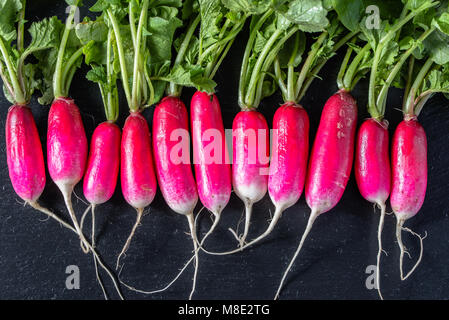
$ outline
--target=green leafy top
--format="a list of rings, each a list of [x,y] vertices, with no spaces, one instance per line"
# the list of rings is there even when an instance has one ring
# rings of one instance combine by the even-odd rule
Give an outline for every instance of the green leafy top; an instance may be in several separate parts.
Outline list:
[[[301,32],[297,33],[292,43],[287,43],[281,51],[274,65],[276,77],[283,95],[284,101],[296,102],[300,101],[313,80],[324,65],[347,40],[354,36],[353,32],[345,32],[343,26],[339,23],[338,18],[334,17],[330,19],[330,23],[326,30],[320,34],[312,44],[306,57],[303,59],[303,55],[306,41],[305,35]],[[301,63],[304,60],[300,69],[296,72],[295,70]]]
[[[249,39],[245,51],[242,63],[239,88],[239,105],[243,108],[256,108],[262,99],[274,92],[277,78],[286,98],[293,99],[293,90],[286,89],[281,80],[281,63],[275,63],[275,69],[277,76],[272,76],[273,65],[278,55],[285,57],[285,53],[282,49],[288,50],[293,47],[293,52],[287,64],[291,70],[301,62],[300,57],[304,48],[300,40],[304,38],[300,32],[313,32],[322,31],[326,28],[332,29],[327,18],[327,11],[321,0],[293,1],[278,0],[272,2],[266,12],[253,17],[251,21]],[[316,62],[326,55],[325,49],[320,52],[320,48],[315,48],[314,59],[309,59],[309,65]],[[289,77],[290,89],[292,86],[293,73],[291,71]],[[294,42],[288,40],[297,33]],[[272,77],[266,78],[267,73]],[[283,61],[282,66],[287,66]]]
[[[443,93],[447,96],[449,93],[449,60],[447,56],[447,42],[449,38],[448,17],[447,12],[448,8],[446,3],[443,12],[441,5],[436,12],[442,13],[438,17],[434,17],[432,21],[429,30],[435,30],[424,42],[422,46],[422,53],[419,54],[420,57],[426,57],[425,61],[419,69],[415,72],[414,56],[409,65],[409,77],[404,97],[403,112],[405,116],[411,117],[418,116],[426,102],[436,93]]]
[[[32,23],[28,31],[31,37],[31,41],[27,47],[24,47],[25,1],[0,0],[0,5],[0,75],[3,81],[4,94],[11,103],[26,104],[28,103],[34,91],[38,89],[45,93],[45,87],[43,81],[39,78],[40,69],[38,65],[27,62],[26,59],[30,54],[40,52],[46,52],[46,49],[53,48],[57,45],[60,35],[60,26],[56,18],[47,18],[38,22]]]
[[[423,45],[424,41],[436,28],[435,23],[431,22],[435,11],[431,8],[434,8],[438,5],[438,1],[428,0],[404,0],[405,4],[400,16],[389,21],[383,20],[379,29],[367,29],[364,19],[360,25],[363,36],[371,48],[373,56],[369,87],[368,110],[372,117],[381,121],[385,112],[386,101],[389,87],[393,85],[398,86],[403,86],[401,76],[401,71],[404,64],[412,54],[417,58],[423,57]],[[425,20],[421,18],[427,16]]]
[[[107,120],[114,122],[117,120],[119,113],[119,102],[117,86],[117,79],[120,68],[114,68],[114,64],[117,64],[118,57],[116,44],[112,29],[109,29],[104,21],[103,16],[99,16],[94,22],[87,18],[76,27],[76,35],[84,46],[83,49],[86,64],[90,65],[91,69],[86,76],[88,80],[98,83],[104,106]]]
[[[187,22],[188,26],[185,31],[175,42],[175,47],[177,51],[177,57],[168,75],[162,79],[171,83],[168,90],[170,95],[179,95],[182,86],[190,86],[209,93],[213,93],[216,83],[212,80],[214,76],[237,36],[243,27],[246,19],[250,12],[233,11],[222,4],[220,0],[198,0],[196,1],[185,1],[183,9],[183,19]],[[235,7],[231,3],[231,8]]]
[[[80,0],[66,0],[66,4],[70,5],[70,10],[64,26],[61,32],[61,37],[57,47],[54,52],[44,55],[41,54],[37,55],[40,64],[50,68],[53,73],[52,83],[53,95],[55,98],[62,97],[67,97],[71,82],[75,71],[81,66],[83,46],[75,34],[74,21],[75,15],[81,2]]]
[[[178,17],[179,9],[182,5],[181,0],[162,0],[158,1],[142,0],[98,0],[90,10],[95,11],[104,11],[104,21],[113,32],[117,50],[117,62],[113,62],[116,71],[120,70],[120,74],[129,108],[133,111],[140,110],[159,101],[163,94],[167,83],[161,79],[168,74],[171,58],[171,51],[174,34],[177,28],[181,26],[181,21]]]

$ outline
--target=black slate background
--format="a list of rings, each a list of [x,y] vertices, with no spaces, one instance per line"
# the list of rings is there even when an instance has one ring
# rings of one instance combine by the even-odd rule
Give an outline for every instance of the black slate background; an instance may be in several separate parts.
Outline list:
[[[102,299],[102,293],[95,279],[92,257],[80,251],[79,241],[73,234],[29,207],[24,207],[22,201],[14,192],[9,180],[6,160],[4,126],[9,103],[0,93],[0,231],[0,299]],[[379,213],[359,195],[353,174],[338,207],[318,218],[280,298],[285,299],[378,299],[376,291],[365,289],[366,267],[375,263],[377,248],[376,236]],[[398,265],[399,251],[394,238],[395,222],[394,215],[387,216],[383,235],[384,247],[388,254],[381,259],[382,291],[386,299],[449,299],[449,227],[448,206],[449,157],[447,153],[449,120],[448,102],[441,96],[434,96],[426,106],[420,117],[428,138],[428,188],[425,202],[419,214],[407,222],[407,226],[421,234],[427,231],[423,261],[414,274],[405,282],[400,282]],[[287,210],[270,237],[262,243],[240,254],[218,257],[201,254],[196,299],[272,299],[283,271],[294,251],[305,227],[309,212],[303,195],[298,203]],[[192,246],[186,219],[170,210],[159,192],[144,217],[126,257],[122,277],[124,281],[144,290],[151,290],[163,287],[191,256]],[[107,263],[112,266],[135,220],[135,211],[123,200],[119,186],[113,198],[97,209],[98,248]],[[237,91],[240,63],[247,35],[243,33],[239,37],[216,77],[218,98],[221,104],[225,128],[231,128],[233,119],[239,110],[237,103]],[[311,142],[315,135],[323,104],[336,90],[336,76],[342,56],[341,53],[327,64],[321,73],[323,80],[315,80],[302,103],[309,113],[311,126]],[[82,113],[88,137],[104,118],[103,108],[97,86],[83,79],[88,69],[84,68],[75,75],[70,94],[76,101]],[[242,214],[244,204],[233,194],[217,231],[210,237],[206,246],[211,250],[221,251],[236,247],[236,243],[226,228],[235,226]],[[174,286],[164,293],[146,296],[123,290],[127,299],[184,299],[188,297],[193,272],[190,267]],[[65,2],[45,0],[28,2],[27,18],[31,21],[55,14],[64,19]],[[273,206],[268,196],[255,205],[250,237],[256,236],[265,229]],[[54,183],[48,178],[47,186],[40,202],[68,220],[62,197]],[[402,91],[393,89],[389,96],[386,117],[390,122],[390,134],[401,120]],[[45,150],[48,107],[41,107],[34,98],[31,105]],[[65,285],[67,265],[79,265],[82,285],[79,290],[66,290]],[[359,123],[369,116],[366,111],[367,82],[363,80],[352,93],[359,103]],[[259,109],[271,125],[273,114],[282,101],[281,96],[277,94],[262,102]],[[74,196],[76,211],[80,214],[87,207],[83,202],[82,187],[80,183],[75,190],[79,200]],[[406,234],[405,243],[415,259],[419,252],[418,242]],[[122,97],[120,118],[118,124],[122,126],[127,115],[126,101]],[[202,233],[210,227],[209,214],[204,214],[200,222]],[[188,107],[193,90],[184,89],[182,98]],[[117,298],[108,278],[102,274],[112,298]],[[151,124],[153,107],[143,113]],[[82,7],[82,16],[90,13]],[[406,257],[406,267],[412,264]],[[87,6],[94,1],[85,1]]]

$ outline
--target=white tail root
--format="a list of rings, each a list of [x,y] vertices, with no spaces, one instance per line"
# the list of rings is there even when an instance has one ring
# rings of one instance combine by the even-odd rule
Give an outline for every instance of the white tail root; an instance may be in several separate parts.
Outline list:
[[[279,297],[280,293],[282,289],[287,276],[303,246],[304,242],[308,235],[312,227],[315,220],[318,216],[319,212],[312,210],[305,230],[301,239],[298,247],[288,266],[285,271],[282,278],[274,298],[276,301]]]
[[[380,219],[379,221],[377,239],[378,237],[378,251],[377,255],[376,274],[376,284],[378,293],[381,300],[383,300],[383,297],[381,293],[380,284],[380,263],[382,252],[383,252],[382,247],[382,239],[381,237],[384,224],[384,220],[386,211],[386,207],[385,203],[378,203],[379,208],[380,206],[381,212]]]
[[[397,242],[398,240],[398,245],[400,249],[400,276],[402,281],[406,280],[415,270],[421,262],[423,253],[423,241],[427,236],[427,231],[424,237],[416,233],[410,229],[408,228],[403,227],[405,220],[400,220],[398,219],[397,223],[396,232]],[[410,256],[402,242],[401,234],[402,230],[410,233],[418,238],[420,242],[420,253],[417,261],[410,271],[404,276],[403,267],[403,263],[404,253],[406,253]]]
[[[137,208],[137,216],[136,221],[126,242],[120,253],[117,258],[116,265],[116,270],[118,270],[121,256],[125,254],[127,251],[129,247],[136,230],[140,223],[142,216],[143,212],[143,208]]]

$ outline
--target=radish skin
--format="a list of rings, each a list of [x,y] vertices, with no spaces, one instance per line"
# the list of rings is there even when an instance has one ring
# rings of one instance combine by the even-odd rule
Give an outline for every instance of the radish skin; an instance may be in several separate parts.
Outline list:
[[[90,204],[97,205],[107,202],[112,196],[116,187],[120,162],[120,148],[121,132],[119,127],[115,124],[111,122],[102,122],[95,130],[92,137],[86,172],[84,177],[83,186],[84,195]]]
[[[425,131],[415,117],[407,117],[398,125],[393,136],[392,151],[392,188],[390,202],[393,210],[397,219],[396,235],[400,249],[400,267],[401,279],[404,280],[409,277],[420,263],[423,251],[422,242],[423,238],[407,228],[403,228],[403,225],[406,220],[416,215],[421,208],[424,201],[427,184],[427,141]],[[403,258],[405,251],[401,237],[401,230],[407,231],[420,238],[421,250],[419,258],[412,269],[404,276],[403,269]]]
[[[118,256],[116,264],[116,269],[118,269],[121,256],[126,253],[136,229],[140,223],[144,208],[151,204],[155,196],[157,189],[157,183],[154,168],[150,131],[146,119],[138,112],[131,112],[125,122],[121,144],[121,184],[123,196],[128,203],[136,209],[137,213],[137,219],[127,240],[122,250]]]
[[[153,118],[153,148],[154,152],[157,176],[164,199],[172,210],[179,214],[186,215],[192,214],[198,200],[198,195],[195,180],[193,176],[190,164],[190,154],[181,154],[183,161],[177,163],[178,159],[172,159],[172,156],[177,156],[180,154],[173,155],[172,148],[181,146],[181,150],[189,152],[189,140],[185,139],[179,142],[178,133],[183,134],[188,134],[188,117],[187,110],[183,102],[177,97],[170,96],[164,98],[158,105],[155,110]]]
[[[376,271],[377,275],[376,279],[378,293],[381,299],[383,299],[380,288],[380,260],[382,252],[382,242],[381,237],[384,221],[386,208],[385,203],[389,196],[391,187],[391,172],[389,156],[389,147],[388,124],[386,120],[380,121],[372,118],[363,122],[359,130],[357,138],[354,170],[358,188],[363,198],[372,203],[376,204],[381,210],[378,229],[378,249]]]
[[[245,228],[243,233],[239,238],[241,248],[244,244],[249,230],[252,208],[253,204],[262,199],[266,193],[268,188],[268,180],[269,164],[268,160],[269,154],[269,131],[267,123],[263,115],[257,111],[253,110],[243,110],[238,113],[234,119],[233,124],[233,154],[232,177],[232,182],[234,190],[237,195],[245,204]]]
[[[205,92],[197,91],[193,96],[191,102],[191,122],[193,146],[193,151],[195,175],[199,197],[203,205],[217,217],[229,201],[232,189],[231,182],[231,170],[220,107],[218,100],[215,94],[210,95]],[[220,154],[216,155],[217,148],[213,148],[214,154],[206,153],[210,148],[209,144],[219,147]],[[221,139],[216,141],[216,138]]]
[[[274,116],[273,123],[274,136],[272,150],[272,154],[269,172],[268,189],[270,197],[276,208],[272,221],[266,233],[271,231],[284,210],[295,204],[299,199],[303,191],[306,174],[309,149],[309,119],[307,113],[303,107],[294,103],[288,102],[279,107]]]
[[[48,118],[47,145],[47,158],[49,174],[62,193],[68,210],[75,228],[77,231],[84,246],[83,250],[87,253],[88,249],[87,241],[82,233],[74,211],[72,206],[71,197],[74,186],[82,179],[86,166],[88,149],[86,136],[80,113],[78,108],[72,99],[64,97],[58,97],[53,101]]]
[[[255,244],[270,234],[284,211],[298,201],[303,191],[306,174],[309,145],[309,118],[305,109],[301,106],[291,102],[287,102],[276,110],[273,121],[273,131],[274,129],[271,163],[269,168],[268,187],[269,194],[271,199],[275,205],[276,210],[268,227],[265,232],[238,249],[226,252],[210,252],[202,248],[206,253],[214,255],[226,255],[235,253]]]
[[[163,197],[170,208],[178,214],[185,215],[188,220],[189,226],[194,247],[195,261],[195,267],[193,285],[189,298],[191,299],[195,290],[198,267],[198,248],[194,221],[193,212],[198,200],[198,194],[195,181],[190,164],[190,144],[188,130],[188,115],[187,110],[183,102],[177,96],[167,96],[156,107],[153,118],[153,147],[155,159],[157,177]],[[177,159],[180,155],[182,159]],[[181,137],[181,141],[177,140]]]
[[[36,125],[32,114],[30,108],[24,105],[14,105],[9,108],[7,116],[5,131],[6,131],[6,141],[7,161],[9,172],[9,176],[14,189],[18,196],[28,203],[36,203],[44,189],[46,181],[44,160],[41,143],[39,137]]]
[[[310,231],[316,218],[321,214],[331,210],[340,200],[346,187],[350,174],[353,161],[354,147],[354,142],[357,120],[357,107],[356,102],[349,92],[342,89],[328,99],[323,109],[318,130],[315,139],[310,158],[308,171],[306,179],[306,185],[305,192],[307,204],[311,209],[311,213],[306,228],[295,253],[284,273],[275,296],[277,300],[282,289],[284,282],[300,251],[306,238]]]
[[[202,243],[213,232],[218,224],[222,211],[228,203],[232,192],[232,187],[231,168],[229,158],[220,106],[217,98],[215,94],[210,95],[205,92],[198,91],[192,96],[191,103],[191,121],[193,150],[194,168],[198,194],[200,200],[205,207],[212,212],[215,217],[213,224],[202,240]]]

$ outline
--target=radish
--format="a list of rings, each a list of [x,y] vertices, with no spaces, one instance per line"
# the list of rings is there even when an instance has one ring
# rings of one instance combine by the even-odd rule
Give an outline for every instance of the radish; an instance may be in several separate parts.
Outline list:
[[[169,17],[165,16],[158,21],[158,26],[154,27],[151,23],[160,13],[159,4],[146,0],[139,3],[130,2],[127,8],[120,8],[127,11],[129,22],[129,28],[121,28],[119,19],[114,8],[119,8],[121,4],[113,5],[106,9],[107,18],[115,36],[115,50],[118,56],[122,81],[130,112],[124,126],[121,147],[121,178],[122,192],[126,201],[137,210],[137,219],[125,244],[117,258],[116,269],[119,269],[120,259],[127,251],[137,228],[140,223],[144,209],[151,204],[156,194],[157,184],[153,158],[151,136],[149,128],[145,118],[139,113],[145,108],[157,102],[166,85],[163,85],[156,93],[154,85],[150,79],[146,64],[151,62],[151,54],[162,54],[156,50],[164,49],[168,51],[163,53],[166,61],[170,61],[170,53],[171,43],[174,32],[180,21],[176,18],[177,10],[175,6]],[[157,40],[159,36],[165,41],[162,48],[157,48],[143,32],[149,29]],[[132,42],[131,47],[127,47],[127,40],[123,37],[130,33]],[[134,57],[132,66],[126,57],[130,55]],[[137,21],[134,16],[134,12],[141,12]]]
[[[221,213],[229,201],[231,193],[231,171],[226,143],[223,123],[219,103],[215,94],[210,95],[205,92],[197,91],[193,96],[191,102],[191,121],[195,175],[199,197],[204,206],[214,214],[215,218],[214,223],[208,232],[205,237],[212,232],[219,221]],[[212,154],[210,145],[219,147],[214,149]],[[207,141],[207,138],[213,139],[213,141]]]
[[[402,16],[398,23],[398,27],[386,32],[380,43],[370,42],[361,50],[354,60],[370,46],[373,48],[373,58],[369,89],[368,110],[372,118],[365,121],[359,130],[356,153],[355,170],[356,181],[361,194],[365,199],[377,205],[381,210],[378,231],[378,249],[376,269],[376,285],[379,296],[383,300],[380,288],[380,262],[382,251],[382,242],[381,238],[386,208],[385,203],[390,194],[391,186],[391,172],[389,156],[388,122],[383,119],[388,89],[399,72],[407,59],[422,41],[432,33],[433,27],[422,33],[418,40],[403,52],[398,55],[392,62],[383,61],[387,41],[395,36],[399,39],[400,26],[412,19],[416,13],[408,13],[405,8]],[[381,71],[386,68],[385,64],[392,64],[385,73]],[[349,85],[348,77],[339,81]],[[351,65],[348,69],[349,77],[351,77]]]
[[[182,154],[185,149],[188,153],[189,147],[188,120],[187,111],[184,104],[178,97],[168,96],[163,99],[158,105],[155,110],[154,116],[153,137],[153,144],[157,177],[163,197],[171,209],[177,213],[186,216],[190,229],[193,240],[196,257],[195,273],[197,272],[198,264],[196,233],[194,223],[193,211],[198,201],[198,195],[195,182],[190,165],[190,158],[189,154]],[[183,158],[179,161],[175,158],[179,156]],[[194,285],[190,297],[191,298],[194,292]],[[181,141],[177,142],[180,137]]]
[[[41,195],[44,189],[46,180],[45,173],[45,168],[41,144],[35,122],[30,109],[24,105],[14,105],[9,108],[6,123],[6,131],[7,161],[9,170],[9,174],[14,190],[24,201],[32,206],[38,206],[37,201]]]
[[[83,188],[86,199],[91,203],[93,208],[97,205],[107,202],[113,195],[117,182],[117,178],[119,169],[121,132],[119,127],[112,122],[106,121],[97,126],[92,136],[90,152],[88,159],[87,169],[85,174]]]
[[[305,47],[305,38],[303,33],[297,32],[286,44],[279,56],[288,56],[287,61],[282,61],[278,58],[270,58],[266,63],[274,62],[275,73],[285,101],[283,105],[279,107],[274,116],[273,123],[274,133],[271,160],[268,179],[259,184],[265,188],[260,187],[259,197],[262,197],[268,188],[270,197],[276,209],[268,228],[260,235],[245,245],[241,244],[240,251],[256,243],[268,236],[272,231],[285,210],[295,204],[301,196],[306,175],[309,146],[309,118],[304,108],[296,102],[301,99],[313,79],[316,72],[323,67],[326,61],[332,56],[331,54],[323,55],[319,53],[325,49],[331,51],[336,50],[352,37],[354,33],[349,33],[334,43],[334,39],[341,34],[336,31],[331,33],[323,32],[309,52],[299,73],[295,80],[294,68],[298,66]],[[256,176],[255,172],[250,171],[246,168],[240,168],[235,165],[236,159],[234,159],[234,174],[248,172],[248,176]],[[205,251],[210,254],[221,255],[236,253],[239,249],[220,253]],[[283,67],[288,69],[286,75],[280,71]],[[243,155],[242,159],[247,159],[249,155]],[[284,75],[287,79],[287,84],[284,83]],[[235,186],[237,196],[240,194]],[[235,140],[234,145],[240,145]],[[249,149],[245,145],[243,150]],[[258,170],[267,168],[260,167]]]
[[[24,21],[25,6],[23,1],[17,12],[19,24],[17,33],[12,37],[17,37],[17,55],[10,58],[6,52],[14,52],[6,47],[12,44],[9,37],[7,45],[3,40],[4,35],[0,33],[0,50],[2,54],[0,58],[0,75],[10,98],[16,104],[9,109],[6,126],[7,152],[8,165],[13,186],[19,196],[36,209],[52,218],[65,227],[76,233],[83,239],[86,250],[91,250],[96,260],[112,279],[119,295],[123,298],[113,276],[101,260],[97,253],[76,227],[74,228],[49,210],[40,206],[37,202],[45,186],[45,169],[42,149],[37,130],[31,111],[27,105],[34,90],[38,89],[44,94],[38,101],[45,104],[52,95],[48,93],[49,88],[44,85],[49,83],[48,79],[41,79],[41,81],[32,81],[31,77],[46,65],[51,67],[51,63],[46,63],[31,65],[25,63],[26,58],[33,52],[39,59],[50,56],[47,49],[57,49],[56,45],[63,25],[54,17],[32,24],[29,30],[31,37],[31,42],[28,47],[24,48]],[[67,101],[62,99],[53,110],[52,125],[56,126],[55,122],[65,122],[65,110]],[[69,73],[73,75],[72,67],[79,54],[77,52],[66,66]],[[61,172],[64,163],[59,162],[50,173]],[[3,73],[3,64],[5,64],[9,74]],[[77,117],[76,111],[69,107],[70,111]],[[14,70],[12,59],[18,59],[13,63],[18,67]],[[83,156],[83,145],[78,153]],[[63,146],[59,145],[59,150],[63,154]],[[67,80],[67,88],[71,81]],[[11,23],[17,21],[12,18]],[[47,68],[45,73],[50,74]],[[51,135],[52,140],[56,135]]]
[[[346,90],[342,89],[328,99],[323,109],[319,127],[314,142],[310,157],[305,190],[306,200],[308,205],[311,209],[311,213],[305,230],[299,245],[284,274],[276,294],[275,299],[277,299],[287,275],[300,251],[307,236],[315,220],[319,215],[332,209],[339,201],[342,196],[348,181],[352,165],[353,158],[354,140],[357,118],[357,107],[356,102]]]
[[[403,227],[405,221],[416,215],[422,207],[425,198],[427,183],[427,142],[425,130],[419,122],[417,118],[428,99],[438,92],[448,93],[449,89],[447,82],[441,80],[447,76],[447,70],[441,66],[449,61],[438,55],[440,49],[428,43],[429,56],[417,74],[413,82],[411,77],[413,73],[414,63],[410,63],[409,75],[403,107],[404,120],[398,125],[393,136],[391,165],[392,169],[392,186],[390,203],[397,220],[396,229],[396,236],[400,252],[400,274],[401,280],[406,280],[416,269],[421,261],[423,253],[423,241],[427,234],[423,237],[408,228]],[[401,234],[402,230],[407,231],[419,239],[421,247],[419,257],[409,272],[404,275],[403,266],[404,253],[408,253],[403,244]],[[429,33],[438,27],[438,22],[429,27]]]
[[[122,163],[121,170],[121,176],[122,192],[127,202],[137,210],[137,219],[127,240],[120,254],[117,259],[116,269],[118,269],[120,257],[126,252],[129,246],[136,229],[140,222],[144,208],[151,204],[155,196],[157,188],[157,184],[154,169],[151,145],[151,135],[145,118],[140,114],[136,112],[132,112],[126,120],[123,130],[123,134],[121,146],[121,159]]]
[[[42,52],[52,47],[56,39],[56,35],[53,32],[58,22],[53,18],[33,23],[28,30],[31,37],[31,41],[26,48],[24,44],[25,20],[25,3],[16,6],[0,5],[1,12],[9,15],[11,19],[3,21],[0,33],[0,76],[3,82],[5,97],[13,104],[8,111],[5,128],[7,161],[10,180],[16,194],[32,207],[55,219],[59,219],[49,210],[40,206],[38,201],[44,189],[46,181],[44,160],[41,143],[34,118],[28,104],[35,89],[45,90],[37,84],[41,83],[37,77],[37,67],[33,64],[25,63],[26,58],[33,52]]]
[[[83,252],[88,253],[88,242],[83,235],[76,216],[72,206],[71,197],[75,185],[82,179],[86,165],[88,149],[87,140],[79,109],[73,100],[68,97],[68,92],[73,74],[79,65],[81,58],[83,48],[79,43],[79,48],[75,48],[69,47],[66,53],[67,44],[71,32],[74,32],[71,27],[77,9],[77,5],[79,1],[75,1],[74,5],[71,7],[60,42],[53,77],[53,86],[54,100],[51,106],[48,118],[47,143],[47,158],[49,173],[52,179],[58,187],[63,195],[65,203],[74,226],[78,233],[82,242]]]
[[[415,117],[405,117],[404,121],[399,124],[394,133],[392,148],[392,157],[393,179],[392,190],[390,202],[397,219],[396,235],[401,252],[400,261],[401,280],[405,280],[411,275],[421,261],[422,253],[422,249],[416,265],[404,276],[403,269],[403,258],[405,249],[402,243],[401,234],[401,230],[405,230],[415,235],[411,230],[403,227],[404,222],[418,213],[424,201],[427,183],[427,143],[425,131]],[[422,246],[422,237],[420,240]]]

